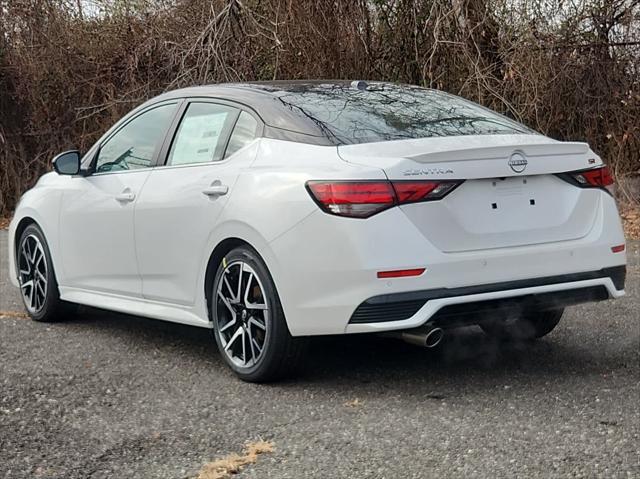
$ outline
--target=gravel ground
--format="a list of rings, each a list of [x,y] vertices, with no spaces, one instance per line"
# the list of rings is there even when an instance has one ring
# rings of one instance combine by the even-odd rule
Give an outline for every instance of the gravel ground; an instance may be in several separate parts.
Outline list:
[[[637,243],[633,243],[626,298],[569,309],[562,323],[551,335],[533,344],[497,345],[472,327],[450,334],[439,351],[423,350],[397,341],[372,337],[327,338],[314,341],[306,373],[297,380],[273,385],[249,385],[236,380],[220,360],[207,330],[86,309],[80,318],[60,324],[39,324],[20,318],[0,318],[0,477],[121,478],[192,478],[207,461],[242,451],[246,441],[273,440],[275,452],[259,456],[257,463],[247,466],[237,477],[265,478],[532,477],[640,477],[640,272]],[[8,284],[6,268],[6,232],[0,231],[0,311],[22,311],[16,290]]]

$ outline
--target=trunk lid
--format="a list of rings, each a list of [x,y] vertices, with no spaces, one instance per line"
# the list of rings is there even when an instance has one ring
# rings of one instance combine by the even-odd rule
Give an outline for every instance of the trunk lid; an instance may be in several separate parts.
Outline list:
[[[342,159],[350,163],[382,168],[390,180],[465,180],[462,184],[441,200],[399,206],[427,240],[444,252],[460,252],[520,246],[574,240],[586,236],[594,224],[600,198],[599,190],[580,189],[558,178],[555,173],[579,170],[601,165],[601,161],[585,143],[558,142],[540,135],[483,135],[417,139],[339,146],[338,151]]]

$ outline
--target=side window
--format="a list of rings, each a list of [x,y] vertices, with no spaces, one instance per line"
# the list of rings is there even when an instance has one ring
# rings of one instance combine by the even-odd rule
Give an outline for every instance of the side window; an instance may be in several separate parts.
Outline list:
[[[170,149],[167,165],[177,165],[203,163],[217,161],[221,158],[224,138],[223,130],[228,121],[233,120],[237,110],[228,106],[210,103],[190,103],[182,119]]]
[[[227,147],[225,154],[225,158],[228,157],[248,144],[256,137],[256,131],[259,123],[249,114],[243,111],[240,115],[237,121]]]
[[[145,168],[151,166],[154,152],[158,144],[162,139],[171,120],[176,106],[175,104],[168,104],[150,110],[136,117],[117,132],[100,148],[95,167],[96,172],[118,171]]]

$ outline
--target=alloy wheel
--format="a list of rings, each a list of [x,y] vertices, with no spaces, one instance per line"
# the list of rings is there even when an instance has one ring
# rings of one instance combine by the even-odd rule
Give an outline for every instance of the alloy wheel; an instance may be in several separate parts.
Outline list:
[[[247,368],[256,365],[264,353],[269,334],[270,313],[264,287],[256,271],[250,265],[243,261],[233,261],[226,266],[218,283],[216,294],[216,333],[219,337],[224,352],[235,365],[242,368]]]
[[[28,235],[24,239],[20,247],[19,262],[19,275],[21,291],[26,309],[32,314],[40,312],[44,306],[47,298],[48,280],[48,270],[47,259],[40,239],[34,235]]]

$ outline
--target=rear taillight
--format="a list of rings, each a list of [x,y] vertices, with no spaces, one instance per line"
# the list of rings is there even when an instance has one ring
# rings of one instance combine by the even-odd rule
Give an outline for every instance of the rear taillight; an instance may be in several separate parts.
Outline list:
[[[437,200],[443,198],[462,182],[458,181],[447,181],[443,182],[427,181],[392,181],[383,180],[379,181],[307,181],[307,189],[314,200],[325,212],[336,215],[357,218],[367,218],[393,206],[410,203]]]
[[[390,181],[369,181],[353,182],[349,181],[337,182],[309,181],[306,185],[311,195],[325,212],[342,216],[361,218],[365,218],[392,206],[395,204],[395,196]]]
[[[600,188],[605,189],[611,193],[612,193],[612,185],[614,184],[614,180],[607,166],[603,166],[601,167],[587,170],[583,170],[566,173],[562,175],[565,179],[570,178],[575,185],[585,188]]]
[[[421,181],[397,181],[392,183],[394,189],[399,203],[402,204],[407,203],[441,199],[461,183],[459,182],[443,182]]]

